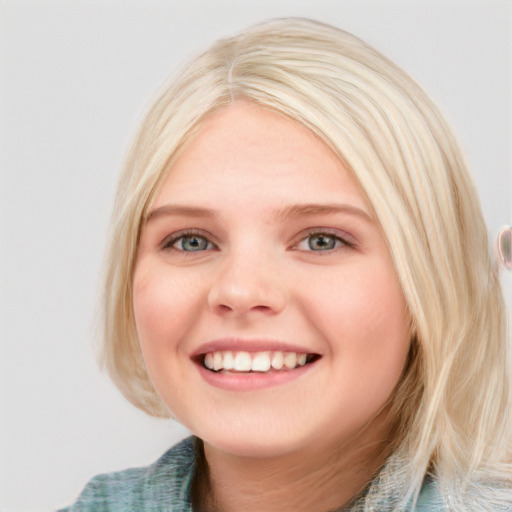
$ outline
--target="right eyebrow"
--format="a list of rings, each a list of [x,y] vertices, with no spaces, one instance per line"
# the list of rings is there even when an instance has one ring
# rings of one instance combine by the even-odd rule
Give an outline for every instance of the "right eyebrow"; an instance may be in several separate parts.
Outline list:
[[[153,209],[145,216],[145,222],[148,222],[154,219],[165,216],[186,216],[206,218],[211,218],[215,217],[214,211],[204,208],[192,206],[180,205],[167,204]]]

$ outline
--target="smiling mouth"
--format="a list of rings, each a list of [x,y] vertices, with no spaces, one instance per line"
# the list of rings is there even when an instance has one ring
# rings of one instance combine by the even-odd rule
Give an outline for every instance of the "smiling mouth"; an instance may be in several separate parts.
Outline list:
[[[201,355],[200,360],[203,367],[213,372],[226,373],[272,373],[291,370],[302,367],[315,361],[320,357],[316,354],[302,353],[298,352],[276,351],[246,352],[248,351],[214,351]]]

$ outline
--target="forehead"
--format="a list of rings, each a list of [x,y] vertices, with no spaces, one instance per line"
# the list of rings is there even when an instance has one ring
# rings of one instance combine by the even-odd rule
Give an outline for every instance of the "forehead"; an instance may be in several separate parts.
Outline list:
[[[328,145],[305,126],[284,116],[247,101],[239,101],[209,116],[172,166],[153,206],[158,207],[173,198],[203,202],[215,202],[239,200],[247,197],[263,205],[270,197],[284,203],[293,195],[296,202],[336,202],[347,198],[362,208],[366,204],[355,180]]]

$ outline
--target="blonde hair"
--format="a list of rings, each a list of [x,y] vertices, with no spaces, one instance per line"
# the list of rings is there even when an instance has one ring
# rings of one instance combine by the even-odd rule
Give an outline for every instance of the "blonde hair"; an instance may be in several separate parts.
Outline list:
[[[181,150],[200,127],[202,119],[241,97],[283,114],[310,128],[332,148],[358,181],[384,232],[411,316],[413,345],[407,369],[394,395],[393,408],[398,421],[396,450],[411,459],[412,474],[404,492],[407,498],[417,492],[426,473],[434,472],[442,482],[464,481],[477,475],[503,475],[508,432],[510,403],[506,315],[496,269],[491,260],[487,235],[476,193],[459,147],[441,114],[424,92],[398,67],[356,37],[325,24],[303,19],[276,20],[255,26],[237,36],[219,41],[189,64],[164,89],[148,113],[130,151],[117,193],[104,286],[104,341],[102,359],[110,375],[127,399],[153,416],[168,415],[147,374],[138,343],[132,308],[132,281],[139,235],[151,202]],[[463,494],[466,486],[459,484],[455,494]]]

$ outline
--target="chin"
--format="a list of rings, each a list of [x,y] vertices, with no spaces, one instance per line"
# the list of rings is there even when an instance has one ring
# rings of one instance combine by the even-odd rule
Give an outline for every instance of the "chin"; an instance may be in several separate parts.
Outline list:
[[[204,431],[196,434],[211,448],[234,456],[252,458],[274,458],[283,457],[304,452],[316,446],[320,448],[325,442],[329,445],[338,444],[339,440],[338,436],[334,438],[328,434],[328,429],[317,426],[309,426],[295,422],[276,422],[274,417],[273,421],[245,424],[239,423],[228,426],[220,424],[208,432]]]
[[[204,445],[209,445],[212,449],[220,451],[233,456],[247,458],[275,458],[285,456],[295,452],[300,449],[301,443],[297,442],[290,442],[290,440],[282,440],[261,438],[257,439],[239,436],[241,438],[214,438],[210,440],[203,439]]]

